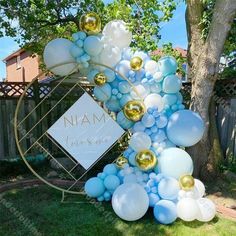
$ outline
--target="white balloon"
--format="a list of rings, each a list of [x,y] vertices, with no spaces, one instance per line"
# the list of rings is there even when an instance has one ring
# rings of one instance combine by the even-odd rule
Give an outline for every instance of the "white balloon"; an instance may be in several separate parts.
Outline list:
[[[153,107],[158,108],[158,112],[162,111],[164,107],[164,102],[162,98],[159,94],[153,94],[155,93],[151,94],[150,94],[145,98],[144,103],[146,108]]]
[[[133,98],[136,99],[141,99],[139,98],[144,99],[148,95],[150,91],[149,87],[141,84],[140,84],[133,86],[133,88],[131,89],[131,93],[130,93]]]
[[[49,42],[46,46],[44,50],[43,56],[46,67],[51,70],[54,74],[62,76],[68,75],[68,74],[74,72],[72,71],[76,69],[77,64],[75,60],[70,53],[71,46],[72,48],[74,44],[70,41],[66,39],[62,38],[58,38]],[[50,69],[50,68],[55,66],[59,64],[68,63],[68,62],[72,62],[71,63],[59,66],[52,69]]]
[[[106,43],[108,43],[116,46],[122,49],[129,46],[132,40],[132,33],[127,29],[126,24],[124,21],[120,20],[114,20],[109,22],[105,25],[105,26],[103,30],[103,36],[102,40]]]
[[[199,213],[199,208],[196,200],[191,198],[182,198],[177,204],[177,213],[178,217],[185,221],[192,221],[196,219]]]
[[[130,140],[130,146],[134,151],[138,152],[143,150],[148,149],[151,147],[151,138],[146,133],[142,132],[137,132],[133,134]]]
[[[205,194],[205,187],[203,183],[198,179],[194,179],[194,194],[195,198],[202,198]]]
[[[117,47],[107,44],[105,44],[103,49],[100,55],[100,63],[111,67],[115,67],[117,63],[121,60],[121,50]]]
[[[147,211],[149,206],[149,199],[147,194],[143,187],[136,183],[126,183],[121,185],[115,190],[115,191],[112,197],[112,206],[115,213],[122,219],[128,221],[134,221],[139,219],[143,217]]]
[[[209,199],[205,198],[201,198],[198,200],[197,201],[199,209],[199,213],[197,217],[197,220],[204,222],[206,222],[210,221],[215,217],[216,213],[216,207],[214,203]]]
[[[157,73],[158,68],[158,66],[157,62],[153,60],[150,60],[146,62],[145,67],[144,65],[145,70],[153,75],[155,74],[156,71]]]

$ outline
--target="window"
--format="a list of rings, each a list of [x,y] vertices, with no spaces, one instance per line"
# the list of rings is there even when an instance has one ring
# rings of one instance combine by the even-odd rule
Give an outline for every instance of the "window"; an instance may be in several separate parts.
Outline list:
[[[19,69],[21,68],[21,59],[19,54],[16,59],[16,68]]]

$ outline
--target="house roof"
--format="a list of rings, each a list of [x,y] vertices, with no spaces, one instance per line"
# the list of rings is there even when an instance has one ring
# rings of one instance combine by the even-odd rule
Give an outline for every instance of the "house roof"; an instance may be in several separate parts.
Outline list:
[[[19,55],[23,52],[25,52],[25,49],[23,48],[21,48],[16,51],[12,53],[5,58],[4,57],[3,62],[6,62],[11,59]]]
[[[182,55],[182,57],[186,58],[187,56],[187,50],[180,47],[177,47],[173,49],[177,51]],[[153,50],[152,55],[163,55],[162,49],[158,49],[154,51]]]

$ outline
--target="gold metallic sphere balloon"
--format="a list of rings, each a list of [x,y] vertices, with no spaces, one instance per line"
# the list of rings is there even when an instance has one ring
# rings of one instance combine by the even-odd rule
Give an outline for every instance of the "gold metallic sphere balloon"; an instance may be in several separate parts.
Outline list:
[[[185,175],[181,176],[179,180],[180,188],[183,190],[188,191],[193,189],[194,187],[195,181],[194,183],[194,178],[190,175]]]
[[[88,34],[98,34],[101,30],[101,20],[98,14],[97,14],[93,12],[88,12],[90,13],[83,14],[80,19],[79,24],[80,30],[86,32]]]
[[[137,166],[142,170],[145,171],[147,171],[154,168],[157,164],[157,158],[155,154],[152,151],[148,150],[143,150],[138,153],[137,153],[135,158]]]
[[[128,161],[124,156],[120,156],[116,159],[115,163],[117,167],[121,169],[122,167],[123,169],[124,165],[128,163]]]
[[[141,58],[137,56],[133,57],[130,61],[130,66],[132,70],[137,71],[141,69],[143,65],[143,61],[142,58]]]
[[[94,81],[96,85],[100,86],[104,85],[107,81],[107,77],[102,73],[97,73],[94,78]]]
[[[124,114],[126,117],[128,119],[135,122],[140,120],[144,114],[145,112],[145,107],[143,103],[143,102],[137,100],[133,100],[126,103],[123,109]]]

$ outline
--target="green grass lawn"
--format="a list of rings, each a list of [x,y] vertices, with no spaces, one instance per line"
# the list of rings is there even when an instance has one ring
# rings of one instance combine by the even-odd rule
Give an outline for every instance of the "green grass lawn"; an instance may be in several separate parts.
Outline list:
[[[110,203],[104,203],[100,205],[95,205],[91,203],[89,199],[82,195],[74,196],[68,196],[65,203],[61,203],[61,193],[47,187],[38,187],[34,188],[21,190],[14,190],[3,195],[0,205],[0,236],[20,236],[33,235],[32,230],[33,226],[41,233],[41,235],[50,236],[97,236],[101,235],[106,236],[111,236],[115,235],[124,236],[139,235],[137,236],[148,235],[193,236],[197,236],[201,235],[206,236],[236,236],[236,222],[217,216],[211,223],[203,223],[195,221],[188,223],[178,220],[173,224],[169,226],[160,225],[155,221],[151,209],[141,220],[134,222],[126,222],[121,220],[114,214]],[[32,222],[34,225],[29,227]]]

